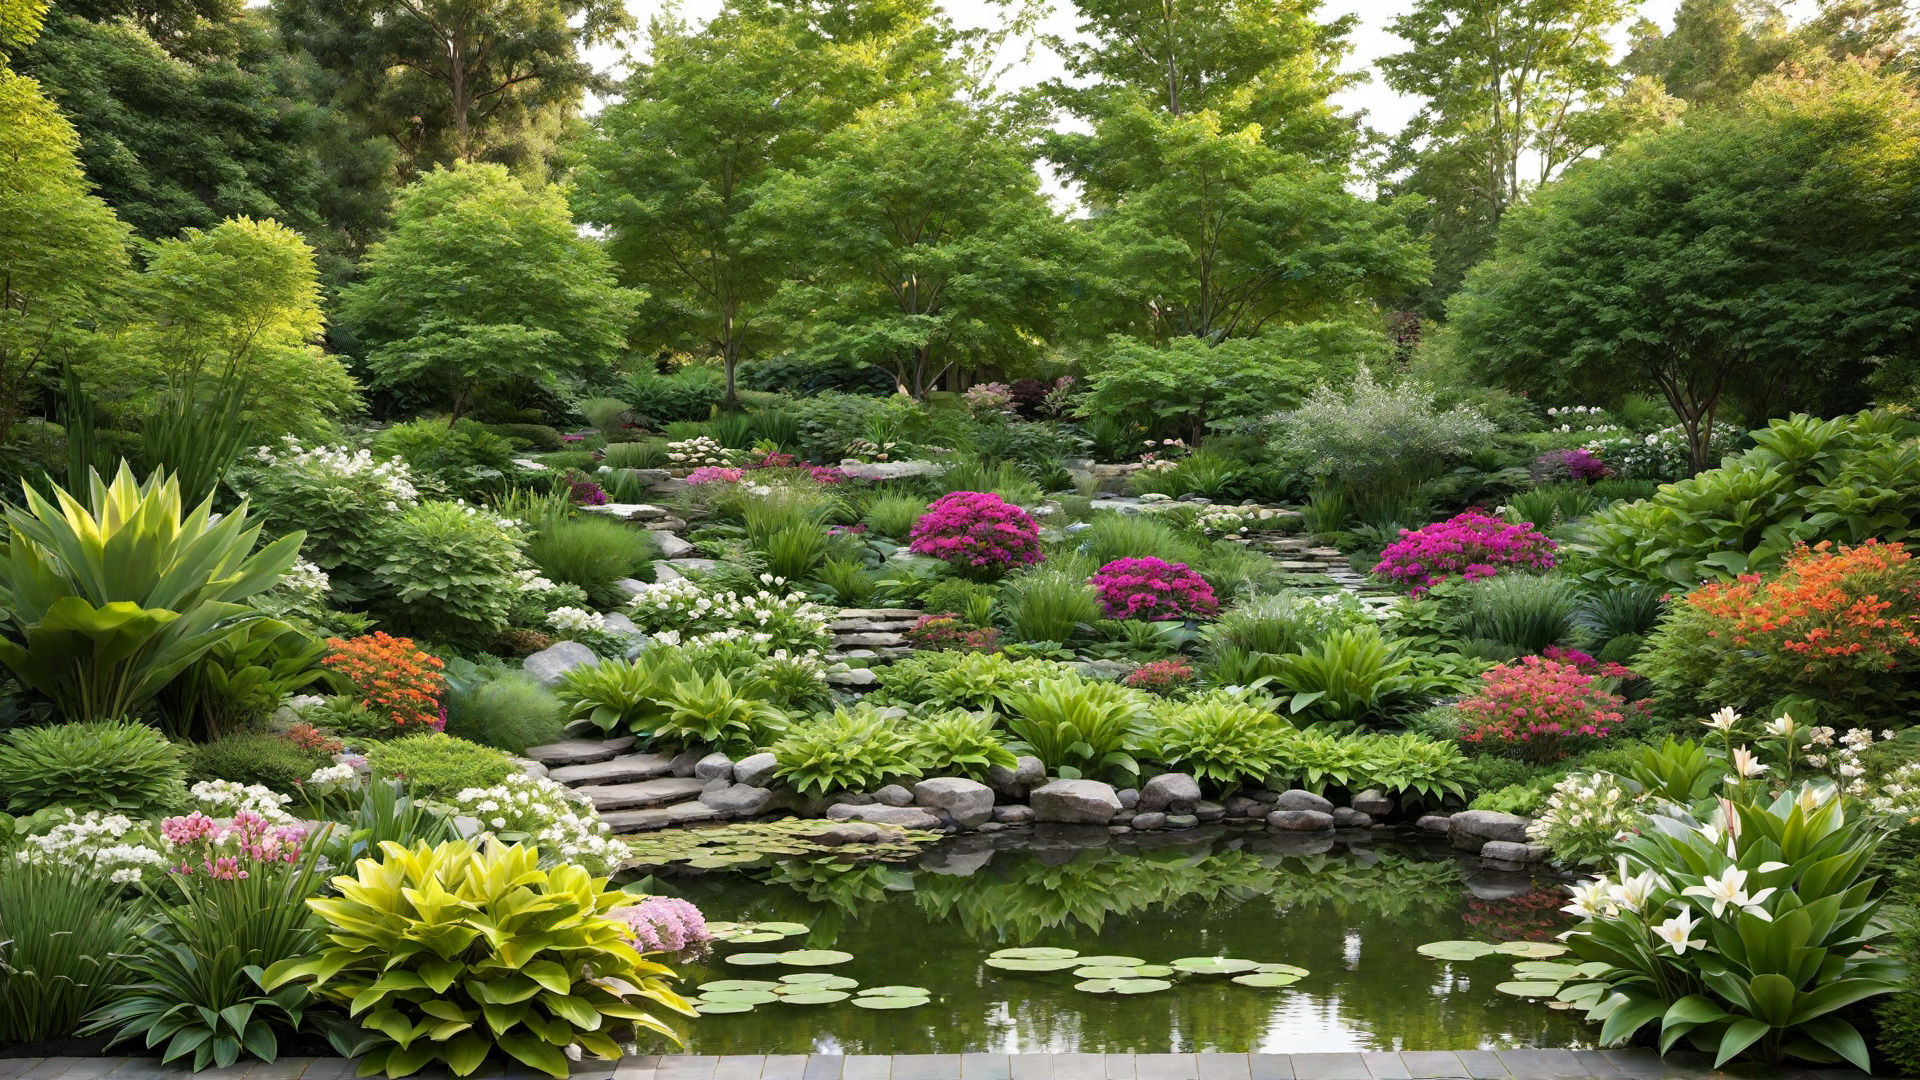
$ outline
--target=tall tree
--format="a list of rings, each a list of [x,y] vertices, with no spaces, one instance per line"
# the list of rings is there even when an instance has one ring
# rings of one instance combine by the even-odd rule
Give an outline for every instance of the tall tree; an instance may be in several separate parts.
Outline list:
[[[1675,13],[1672,29],[1664,31],[1651,20],[1641,19],[1631,28],[1631,46],[1622,66],[1628,73],[1658,79],[1665,92],[1694,106],[1724,104],[1740,94],[1759,76],[1777,67],[1795,51],[1788,22],[1778,5],[1766,0],[1683,0]]]
[[[754,250],[759,232],[750,223],[754,206],[785,171],[803,168],[818,156],[821,140],[870,104],[950,87],[957,75],[946,53],[954,35],[929,0],[736,0],[697,32],[674,20],[658,17],[651,26],[652,62],[635,69],[622,102],[606,109],[585,148],[575,180],[582,219],[605,228],[625,281],[649,292],[637,333],[650,342],[702,352],[721,360],[729,403],[737,398],[737,364],[775,331],[771,300],[784,280],[797,276],[787,264]]]
[[[1583,165],[1503,224],[1499,254],[1476,270],[1449,310],[1465,360],[1501,384],[1604,401],[1644,389],[1664,396],[1687,434],[1696,470],[1706,466],[1710,427],[1726,398],[1738,398],[1750,423],[1791,408],[1826,413],[1859,407],[1871,369],[1920,354],[1920,248],[1912,243],[1912,221],[1920,209],[1920,104],[1910,87],[1849,62],[1816,79],[1765,78],[1727,110],[1707,110]]]

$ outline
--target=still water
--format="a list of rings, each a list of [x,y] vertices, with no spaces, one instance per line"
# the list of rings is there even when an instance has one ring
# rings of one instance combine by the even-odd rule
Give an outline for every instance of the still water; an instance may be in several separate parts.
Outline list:
[[[792,858],[755,869],[662,878],[660,885],[697,903],[710,920],[797,922],[812,929],[779,945],[724,945],[702,961],[680,965],[685,993],[709,980],[774,979],[797,969],[727,965],[726,954],[759,949],[837,949],[855,958],[826,970],[869,987],[907,983],[932,991],[932,1003],[903,1011],[868,1011],[845,1001],[824,1005],[763,1004],[746,1014],[705,1016],[685,1024],[686,1053],[1267,1052],[1592,1046],[1593,1031],[1578,1016],[1495,992],[1495,985],[1512,978],[1510,958],[1448,964],[1419,956],[1416,946],[1441,939],[1545,940],[1566,926],[1555,881],[1481,874],[1437,848],[1363,839],[1351,844],[1217,829],[1110,842],[1102,829],[958,838],[923,853],[916,861],[887,864]],[[1171,990],[1128,997],[1077,992],[1073,973],[1023,974],[985,967],[990,952],[1012,946],[1053,946],[1164,963],[1183,957],[1217,956],[1302,966],[1312,973],[1286,989],[1255,989],[1218,977],[1183,977]]]

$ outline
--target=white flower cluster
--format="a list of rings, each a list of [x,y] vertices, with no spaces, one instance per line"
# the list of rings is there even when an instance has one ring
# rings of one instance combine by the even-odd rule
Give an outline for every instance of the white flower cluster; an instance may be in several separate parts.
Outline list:
[[[606,633],[606,619],[604,615],[568,606],[564,606],[555,609],[547,615],[547,623],[562,632],[590,633]]]
[[[290,592],[315,600],[323,598],[330,590],[330,579],[328,574],[317,565],[304,559],[296,559],[292,566],[280,579],[279,586]]]
[[[165,872],[170,865],[162,843],[147,827],[119,814],[106,815],[96,811],[80,816],[70,809],[62,809],[67,820],[43,834],[26,837],[15,857],[22,862],[45,862],[107,874],[114,883],[127,884],[138,882],[147,872]]]
[[[607,871],[624,852],[586,797],[550,779],[514,774],[495,787],[463,789],[446,804],[453,815],[477,818],[482,827],[508,840],[529,839],[563,861],[577,863],[598,874]]]
[[[665,454],[666,460],[680,467],[725,466],[731,462],[731,453],[717,441],[710,437],[702,436],[691,439],[668,443]]]
[[[1229,507],[1218,506],[1205,508],[1195,518],[1195,526],[1210,535],[1240,534],[1277,528],[1279,520],[1289,516],[1288,512],[1276,509],[1260,507]]]
[[[260,463],[280,469],[305,472],[320,478],[345,479],[365,474],[373,477],[396,503],[413,504],[419,497],[407,465],[399,459],[376,460],[368,449],[353,450],[343,446],[323,446],[305,450],[294,437],[288,436],[279,451],[263,446],[256,448],[254,456]]]
[[[283,808],[292,802],[291,797],[277,793],[262,785],[244,785],[227,779],[197,782],[189,789],[198,809],[212,818],[231,817],[243,811],[253,813],[275,824],[291,824],[296,820]]]
[[[634,597],[631,616],[643,631],[656,634],[666,630],[683,635],[708,635],[731,629],[764,636],[765,646],[799,651],[826,648],[830,641],[825,629],[833,610],[806,600],[805,594],[769,591],[786,588],[784,580],[763,573],[762,584],[768,587],[747,595],[730,591],[709,592],[685,579],[650,585]]]
[[[337,785],[349,788],[358,788],[360,773],[350,764],[342,763],[315,769],[305,782],[310,787],[332,786]]]
[[[519,582],[518,590],[523,592],[542,593],[554,591],[558,586],[552,581],[540,575],[537,569],[528,568],[514,571],[514,575]]]
[[[1561,780],[1551,792],[1541,813],[1526,825],[1529,840],[1547,845],[1562,862],[1569,864],[1593,863],[1603,857],[1616,838],[1636,831],[1642,820],[1633,798],[1616,776],[1608,773],[1572,774]]]
[[[1587,443],[1586,448],[1593,451],[1619,476],[1631,479],[1673,480],[1690,474],[1690,461],[1688,447],[1683,429],[1676,424],[1645,435],[1621,431],[1608,433]],[[1708,458],[1712,463],[1729,453],[1744,431],[1739,425],[1717,421],[1713,426],[1708,442]]]

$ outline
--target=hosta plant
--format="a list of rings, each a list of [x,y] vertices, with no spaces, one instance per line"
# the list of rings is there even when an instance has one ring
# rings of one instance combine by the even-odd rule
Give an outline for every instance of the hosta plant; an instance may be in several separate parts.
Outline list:
[[[1228,792],[1246,781],[1260,781],[1272,773],[1279,749],[1293,730],[1271,711],[1221,692],[1163,710],[1142,740],[1142,755],[1171,769],[1189,773],[1205,784]]]
[[[655,699],[671,687],[673,679],[686,674],[685,667],[661,650],[650,650],[634,660],[606,660],[572,669],[564,674],[554,692],[567,707],[569,719],[578,725],[590,725],[604,734],[651,733],[653,722],[663,711]]]
[[[1870,1065],[1864,1038],[1838,1011],[1856,1002],[1897,989],[1906,975],[1901,963],[1871,949],[1889,932],[1876,916],[1882,901],[1872,895],[1876,879],[1864,875],[1880,839],[1827,784],[1807,784],[1766,801],[1752,784],[1728,783],[1711,820],[1702,823],[1675,808],[1651,816],[1642,834],[1622,842],[1618,882],[1602,877],[1576,888],[1569,909],[1584,919],[1564,940],[1581,960],[1606,966],[1603,972],[1567,987],[1560,995],[1600,1022],[1602,1044],[1627,1039],[1649,1024],[1657,1024],[1662,1053],[1683,1039],[1714,1057],[1715,1067],[1741,1055],[1775,1065],[1788,1056],[1816,1062],[1846,1061],[1865,1071]]]
[[[359,1073],[403,1077],[440,1062],[455,1076],[472,1075],[495,1049],[533,1069],[563,1078],[582,1051],[609,1060],[622,1056],[620,1040],[638,1026],[674,1039],[673,1031],[649,1010],[653,1004],[692,1016],[692,1009],[666,985],[672,969],[645,959],[628,942],[626,924],[609,914],[633,899],[575,865],[542,870],[535,847],[454,840],[435,846],[382,843],[380,859],[360,859],[353,875],[334,879],[340,896],[309,899],[306,904],[330,925],[327,945],[307,956],[275,963],[262,980],[268,990],[304,981],[316,997],[341,1005],[361,1026],[357,1044],[334,1043],[345,1056],[364,1056]]]
[[[1138,728],[1147,715],[1151,697],[1111,683],[1088,681],[1073,675],[1041,683],[1031,690],[1018,690],[1002,695],[1009,712],[1007,726],[1017,738],[1014,748],[1039,758],[1051,772],[1067,775],[1113,771],[1128,774],[1139,772],[1133,753],[1137,745]]]
[[[1304,714],[1308,720],[1347,725],[1378,722],[1422,705],[1440,685],[1435,677],[1418,674],[1401,643],[1384,638],[1376,627],[1335,630],[1316,644],[1279,659],[1276,682],[1291,694],[1286,703],[1291,714]]]
[[[777,761],[776,775],[802,793],[822,794],[838,790],[866,790],[892,779],[921,776],[915,739],[894,717],[866,704],[791,726],[770,748]]]
[[[677,679],[658,699],[665,712],[652,722],[651,738],[688,745],[702,745],[749,753],[785,727],[787,716],[783,710],[751,694],[746,686],[737,687],[724,675],[703,676],[697,673],[686,679]]]
[[[997,765],[1011,769],[1016,766],[1016,755],[1008,748],[996,729],[996,717],[990,712],[971,713],[961,710],[950,710],[924,718],[908,730],[915,743],[915,753],[923,771],[940,776],[961,775],[977,780],[984,778],[990,768]]]

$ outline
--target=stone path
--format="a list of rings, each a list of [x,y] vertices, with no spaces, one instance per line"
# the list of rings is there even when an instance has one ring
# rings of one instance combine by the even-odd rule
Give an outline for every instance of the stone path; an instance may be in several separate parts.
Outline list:
[[[1701,1054],[1675,1054],[1663,1059],[1647,1050],[1576,1051],[1537,1049],[1500,1051],[1265,1054],[1027,1054],[635,1056],[617,1062],[589,1061],[574,1066],[572,1080],[1509,1080],[1580,1080],[1874,1080],[1856,1070],[1806,1070],[1737,1064],[1717,1072]],[[354,1062],[337,1058],[283,1058],[275,1063],[246,1062],[197,1074],[162,1066],[156,1058],[0,1058],[0,1080],[346,1080],[354,1075]],[[473,1076],[534,1080],[546,1075],[490,1062]],[[446,1080],[444,1071],[435,1067],[417,1074],[423,1080]]]

